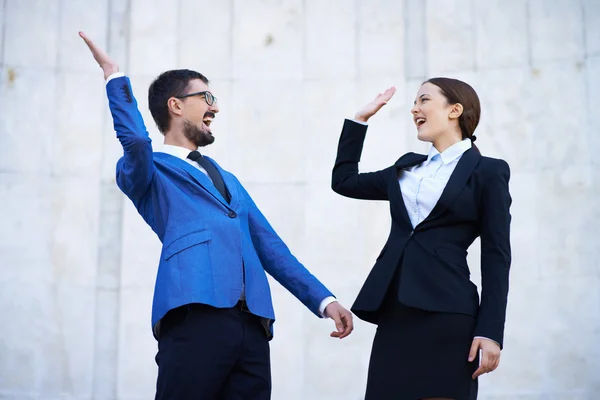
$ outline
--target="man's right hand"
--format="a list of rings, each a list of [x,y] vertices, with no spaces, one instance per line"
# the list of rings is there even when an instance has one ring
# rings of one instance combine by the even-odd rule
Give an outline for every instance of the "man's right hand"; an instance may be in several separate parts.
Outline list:
[[[83,32],[79,32],[79,35],[84,41],[90,50],[94,58],[103,71],[105,80],[114,73],[119,71],[118,65],[110,58],[106,52],[95,45],[87,35]]]
[[[333,331],[330,335],[332,337],[341,339],[347,337],[353,330],[353,320],[351,312],[346,309],[342,306],[336,301],[334,301],[327,306],[324,311],[324,315],[334,320],[337,331]]]

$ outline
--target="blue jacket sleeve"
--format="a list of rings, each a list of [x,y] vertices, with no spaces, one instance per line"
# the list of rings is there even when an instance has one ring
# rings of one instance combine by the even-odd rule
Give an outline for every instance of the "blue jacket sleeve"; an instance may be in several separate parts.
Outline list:
[[[150,139],[131,89],[129,78],[125,77],[119,77],[108,82],[106,89],[111,113],[117,137],[123,148],[124,154],[117,164],[117,185],[135,204],[142,198],[148,189],[155,173],[153,161],[153,153]]]
[[[325,298],[333,295],[316,277],[309,272],[303,264],[299,262],[276,232],[256,205],[248,193],[239,182],[237,182],[248,207],[250,233],[252,241],[263,266],[268,274],[274,278],[316,315],[320,317],[319,305]]]

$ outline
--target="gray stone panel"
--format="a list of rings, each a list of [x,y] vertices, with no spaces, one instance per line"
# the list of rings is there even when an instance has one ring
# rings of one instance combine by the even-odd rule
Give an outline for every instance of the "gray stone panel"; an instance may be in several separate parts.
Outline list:
[[[0,17],[0,67],[2,67],[4,59],[4,43],[6,24],[5,25],[6,15],[6,0],[0,0],[0,8],[1,12]]]
[[[237,163],[240,167],[234,172],[247,181],[266,183],[303,181],[305,168],[305,155],[306,141],[299,127],[308,116],[302,112],[304,86],[298,81],[293,80],[283,82],[271,81],[258,84],[252,81],[239,81],[232,89],[233,102],[231,112],[233,118],[230,135],[235,138],[236,146],[239,150]],[[258,162],[263,159],[270,163]]]
[[[0,278],[3,284],[17,283],[24,284],[31,282],[50,282],[52,277],[50,265],[52,264],[52,239],[51,235],[52,217],[51,198],[47,194],[52,192],[53,187],[46,177],[22,176],[16,173],[4,172],[0,174],[0,199],[3,206],[0,210],[0,216],[2,220],[0,262],[5,268]]]
[[[56,75],[48,69],[28,68],[18,68],[7,65],[3,70],[2,79],[3,89],[0,93],[0,108],[2,115],[0,122],[0,171],[11,172],[33,172],[47,174],[51,171],[52,142],[55,136],[56,96]]]
[[[179,7],[170,2],[158,0],[130,0],[131,7],[130,20],[128,73],[155,76],[166,70],[177,68],[177,50],[179,15]]]
[[[539,178],[537,198],[538,204],[537,213],[540,229],[537,241],[540,254],[541,273],[544,278],[555,279],[573,277],[599,277],[600,273],[597,260],[600,253],[595,237],[600,221],[600,214],[597,209],[597,203],[593,194],[599,190],[597,174],[595,176],[591,166],[577,166],[573,165],[560,169],[552,169],[539,174]],[[564,235],[556,235],[555,231],[569,233]]]
[[[76,32],[83,29],[101,48],[107,48],[107,27],[109,0],[103,0],[97,1],[75,0],[60,2],[60,22],[57,43],[58,56],[57,67],[63,71],[71,73],[78,72],[92,72],[101,77],[101,70],[91,57],[82,57],[82,53],[87,52],[87,48]],[[85,85],[80,85],[80,90],[84,91]]]
[[[544,95],[538,92],[533,86],[536,72],[532,72],[529,67],[487,70],[478,72],[480,85],[477,89],[482,106],[481,120],[476,132],[477,140],[476,144],[481,150],[484,155],[505,158],[513,168],[521,172],[528,171],[534,171],[539,168],[539,164],[534,156],[540,143],[535,139],[544,134],[536,129],[536,122],[543,121],[549,114],[556,115],[546,110],[548,105],[544,99]]]
[[[405,53],[404,58],[406,77],[408,79],[416,79],[424,80],[427,75],[427,35],[426,24],[427,20],[426,13],[426,2],[419,0],[404,0],[404,25]]]
[[[484,2],[474,1],[473,19],[475,24],[473,34],[475,38],[476,65],[477,69],[493,69],[509,67],[523,67],[528,65],[529,59],[528,55],[529,45],[527,10],[527,0],[493,0]]]
[[[586,61],[586,70],[585,97],[587,105],[585,112],[587,125],[585,131],[586,135],[581,134],[577,136],[577,140],[589,144],[589,149],[597,149],[600,144],[600,135],[598,131],[600,124],[600,93],[600,61],[600,55],[596,56],[588,57]],[[593,156],[589,157],[597,172],[600,166],[600,158]],[[591,155],[596,152],[591,152]]]
[[[356,2],[358,21],[357,47],[359,52],[358,71],[358,76],[363,79],[391,77],[404,77],[405,31],[403,21],[405,20],[403,2],[399,1],[376,0],[367,2],[361,1]]]
[[[600,21],[600,2],[593,0],[583,0],[583,8],[584,18],[583,29],[585,33],[586,50],[586,55],[591,56],[596,56],[600,55],[600,24],[597,22]]]
[[[472,16],[473,10],[473,2],[468,0],[428,0],[426,4],[426,35],[427,41],[426,45],[428,72],[429,76],[442,75],[459,71],[472,70],[475,66],[475,28]]]
[[[580,60],[584,53],[584,34],[582,14],[582,8],[580,4],[575,5],[571,0],[530,0],[529,5],[531,52],[531,58],[534,65],[547,61],[566,60]]]
[[[58,175],[96,177],[100,175],[100,168],[103,156],[102,144],[105,133],[103,129],[104,117],[103,112],[106,106],[105,93],[105,86],[99,70],[92,73],[64,72],[57,74],[57,86],[61,89],[56,92],[55,129],[56,134],[52,143],[52,162],[50,166],[54,174]],[[88,110],[94,110],[91,114]]]
[[[256,2],[234,1],[232,38],[233,48],[233,78],[254,81],[269,81],[285,79],[301,79],[303,74],[304,38],[304,19],[303,0],[270,0]]]
[[[7,14],[3,16],[4,24],[4,64],[13,67],[53,68],[57,66],[58,53],[59,49],[60,0],[5,0],[4,10]]]
[[[586,129],[586,93],[584,64],[576,61],[566,61],[558,63],[546,64],[533,69],[530,83],[523,91],[531,101],[528,105],[534,132],[534,138],[535,146],[531,154],[538,168],[546,169],[557,168],[563,169],[571,164],[585,165],[589,162],[590,152],[589,146],[583,140],[571,140]]]
[[[212,81],[219,79],[231,79],[233,70],[232,31],[234,20],[232,7],[233,1],[189,0],[181,0],[179,4],[178,37],[177,44],[177,63],[180,68],[186,68],[198,71],[206,76]]]
[[[333,80],[338,79],[347,81],[356,78],[358,66],[357,31],[357,19],[361,18],[356,13],[355,1],[350,0],[334,0],[325,2],[317,0],[305,0],[305,46],[304,77],[311,80],[319,80],[326,79]]]
[[[331,179],[331,170],[334,164],[337,145],[345,118],[353,119],[355,113],[367,99],[358,96],[356,85],[353,81],[310,81],[303,84],[303,109],[302,114],[306,114],[306,118],[302,117],[302,140],[305,144],[305,150],[304,161],[305,169],[302,179],[306,181],[324,181],[329,183]],[[379,88],[373,86],[372,90],[374,96]]]
[[[117,399],[150,399],[154,397],[156,384],[157,368],[154,358],[157,351],[157,344],[151,333],[150,325],[150,308],[152,297],[152,287],[123,287],[119,295],[120,304],[118,345],[119,343],[118,363],[116,367],[118,371],[117,394]]]

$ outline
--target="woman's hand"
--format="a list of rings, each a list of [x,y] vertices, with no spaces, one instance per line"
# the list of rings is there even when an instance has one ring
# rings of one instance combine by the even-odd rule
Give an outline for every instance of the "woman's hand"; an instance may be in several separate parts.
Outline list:
[[[475,360],[478,350],[481,349],[482,353],[480,360],[480,365],[471,378],[475,379],[482,374],[492,372],[498,367],[500,360],[500,356],[501,350],[499,345],[492,340],[484,338],[475,338],[472,343],[468,359],[470,363]]]
[[[355,114],[355,120],[366,123],[368,119],[380,110],[391,98],[394,94],[397,89],[393,86],[383,92],[378,94],[375,99],[366,105],[360,110]]]

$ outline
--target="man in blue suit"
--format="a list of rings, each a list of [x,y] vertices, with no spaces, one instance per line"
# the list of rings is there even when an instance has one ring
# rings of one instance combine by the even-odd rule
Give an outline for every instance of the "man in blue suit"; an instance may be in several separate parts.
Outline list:
[[[160,75],[149,87],[149,108],[158,128],[165,136],[165,151],[155,153],[131,90],[129,79],[117,71],[119,66],[80,32],[107,79],[107,94],[117,136],[125,153],[117,164],[117,184],[163,243],[156,281],[152,312],[152,330],[158,342],[158,374],[156,399],[269,399],[271,390],[269,343],[275,318],[266,271],[286,288],[317,316],[333,318],[337,329],[330,336],[344,338],[353,330],[352,315],[336,301],[331,292],[312,275],[292,254],[270,225],[236,177],[223,169],[213,160],[200,154],[198,149],[214,142],[210,126],[219,110],[216,99],[210,90],[207,79],[198,72],[187,70],[168,71]]]

